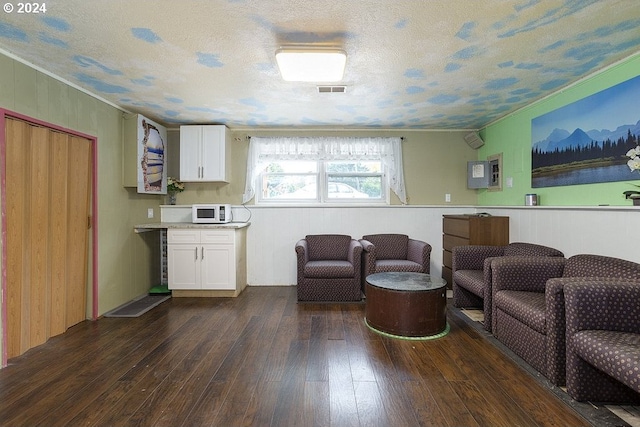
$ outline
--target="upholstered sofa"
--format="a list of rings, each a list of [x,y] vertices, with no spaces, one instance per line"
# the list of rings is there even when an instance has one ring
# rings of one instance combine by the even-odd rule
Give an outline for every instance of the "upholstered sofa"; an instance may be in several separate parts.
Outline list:
[[[565,285],[567,361],[567,391],[570,396],[579,401],[588,401],[601,403],[640,404],[640,280],[631,281],[618,279],[598,280],[584,280]]]
[[[359,241],[347,235],[327,234],[323,235],[308,235],[296,243],[295,248],[297,260],[297,296],[299,301],[358,301],[362,299],[361,284],[361,267],[362,247]]]
[[[406,234],[375,234],[363,236],[360,242],[363,248],[363,259],[362,266],[363,270],[362,279],[362,288],[364,292],[366,277],[371,274],[385,272],[407,272],[430,273],[430,256],[432,247],[428,243],[418,240],[409,238]]]
[[[470,245],[453,247],[452,251],[453,303],[456,308],[483,308],[485,330],[492,332],[492,285],[491,278],[492,274],[491,263],[496,257],[511,256],[541,256],[564,257],[563,253],[556,249],[541,245],[523,242],[515,242],[502,246]]]
[[[566,259],[559,257],[503,257],[495,259],[492,263],[492,295],[493,333],[495,337],[547,378],[555,385],[564,385],[566,376],[565,307],[564,286],[569,283],[578,283],[587,278],[608,280],[612,278],[631,279],[640,279],[640,264],[620,259],[597,255],[581,254]]]

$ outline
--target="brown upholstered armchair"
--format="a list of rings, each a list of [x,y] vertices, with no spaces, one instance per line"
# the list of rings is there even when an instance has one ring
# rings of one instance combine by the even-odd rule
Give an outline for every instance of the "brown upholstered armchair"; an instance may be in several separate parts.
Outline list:
[[[363,247],[362,278],[362,288],[364,293],[365,281],[366,277],[371,274],[383,272],[407,272],[430,273],[430,256],[432,247],[428,243],[410,238],[406,235],[402,234],[376,234],[374,235],[365,235],[360,241]]]
[[[640,281],[634,280],[610,279],[606,281],[585,279],[579,282],[565,285],[567,360],[566,373],[567,391],[570,396],[579,401],[588,401],[601,403],[640,404]]]
[[[295,248],[297,259],[297,293],[298,301],[358,301],[362,300],[361,285],[361,260],[362,246],[358,241],[346,235],[308,235],[303,239],[297,242]]]
[[[501,246],[470,245],[454,247],[452,251],[453,303],[456,308],[482,308],[484,313],[484,326],[487,331],[492,332],[492,303],[491,262],[495,257],[510,256],[540,256],[563,257],[563,253],[556,249],[541,245],[522,242],[516,242]]]
[[[573,256],[566,260],[560,257],[502,257],[492,261],[492,297],[493,333],[495,337],[547,378],[555,385],[564,385],[566,376],[565,307],[564,286],[570,283],[579,283],[588,278],[598,280],[609,281],[613,278],[630,279],[640,279],[640,265],[629,261],[605,256],[583,254]]]

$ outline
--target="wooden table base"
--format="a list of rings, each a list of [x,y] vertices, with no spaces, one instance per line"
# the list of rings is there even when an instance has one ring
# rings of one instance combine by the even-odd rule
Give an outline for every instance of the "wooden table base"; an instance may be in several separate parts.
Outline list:
[[[372,328],[381,332],[402,337],[427,337],[443,333],[447,329],[446,314],[446,288],[442,287],[438,289],[421,291],[402,291],[387,289],[371,285],[366,283],[366,322]]]

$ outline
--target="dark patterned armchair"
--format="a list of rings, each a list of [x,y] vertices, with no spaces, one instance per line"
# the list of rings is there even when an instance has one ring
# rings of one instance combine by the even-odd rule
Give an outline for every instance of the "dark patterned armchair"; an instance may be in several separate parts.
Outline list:
[[[566,376],[565,307],[564,286],[569,283],[578,283],[587,279],[607,278],[640,279],[640,264],[620,259],[596,255],[581,254],[566,259],[559,257],[503,257],[492,261],[492,295],[493,333],[495,337],[547,378],[555,385],[564,385]]]
[[[402,234],[377,234],[373,235],[365,235],[360,241],[363,247],[362,276],[362,289],[364,293],[365,280],[368,275],[383,272],[407,272],[430,273],[430,256],[432,247],[428,243],[410,238],[406,235]]]
[[[492,274],[491,263],[495,257],[510,256],[542,256],[561,257],[565,255],[560,251],[553,248],[536,244],[520,242],[515,242],[502,246],[469,245],[454,247],[452,251],[452,273],[453,281],[452,285],[454,306],[460,308],[482,308],[484,313],[484,326],[487,331],[492,332],[492,285],[491,278]]]
[[[296,243],[295,248],[297,259],[297,293],[298,301],[358,301],[362,300],[361,285],[361,262],[362,246],[358,241],[346,235],[328,235],[309,235]]]
[[[567,391],[570,396],[579,401],[624,404],[640,404],[640,280],[631,281],[618,279],[598,280],[585,280],[565,285],[567,356]]]

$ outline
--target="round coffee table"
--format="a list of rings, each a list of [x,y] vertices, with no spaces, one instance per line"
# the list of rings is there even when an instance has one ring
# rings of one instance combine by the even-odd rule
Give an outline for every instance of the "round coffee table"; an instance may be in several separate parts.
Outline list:
[[[386,272],[369,275],[366,279],[366,324],[375,331],[390,336],[408,339],[429,339],[438,338],[447,334],[449,329],[446,319],[446,281],[428,274],[405,272]]]

